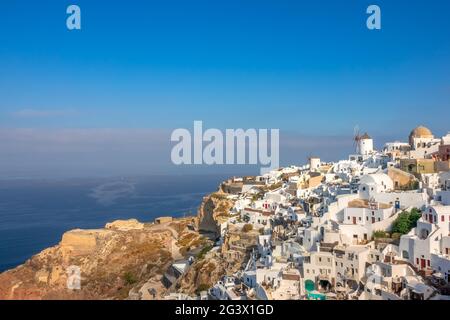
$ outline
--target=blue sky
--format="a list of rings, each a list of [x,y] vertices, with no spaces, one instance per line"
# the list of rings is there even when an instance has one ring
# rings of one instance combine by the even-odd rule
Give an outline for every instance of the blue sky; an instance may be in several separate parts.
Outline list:
[[[29,1],[18,0],[0,2],[0,130],[30,129],[52,130],[137,129],[169,130],[180,127],[191,128],[194,120],[203,120],[206,127],[229,128],[279,128],[283,132],[295,135],[322,137],[350,136],[355,125],[375,136],[405,139],[412,127],[421,124],[427,125],[439,136],[449,131],[450,101],[450,2],[445,0],[419,1],[349,1],[296,1],[238,0],[216,1],[207,0],[121,1]],[[82,13],[82,31],[68,31],[65,25],[66,9],[69,4],[80,5]],[[371,4],[380,5],[382,14],[382,31],[371,31],[366,28],[366,8]],[[21,155],[12,146],[10,161],[26,154],[26,146]]]

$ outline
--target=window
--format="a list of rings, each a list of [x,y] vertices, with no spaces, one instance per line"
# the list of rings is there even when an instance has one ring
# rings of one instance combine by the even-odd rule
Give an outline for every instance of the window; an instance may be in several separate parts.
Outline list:
[[[429,231],[425,229],[421,229],[419,235],[420,233],[420,238],[422,239],[426,239],[428,237],[429,233]]]
[[[362,219],[361,217],[358,218],[360,222]]]
[[[409,255],[408,251],[404,250],[402,252],[402,257],[405,259],[409,259]]]
[[[443,214],[441,217],[441,221],[444,222],[445,220],[445,218]]]

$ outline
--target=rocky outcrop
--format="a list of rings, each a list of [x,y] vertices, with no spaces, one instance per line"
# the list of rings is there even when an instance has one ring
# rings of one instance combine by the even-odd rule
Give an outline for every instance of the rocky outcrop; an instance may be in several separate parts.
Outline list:
[[[78,229],[67,232],[63,235],[62,240],[60,244],[60,250],[63,255],[63,257],[88,255],[94,252],[101,240],[101,238],[105,238],[111,233],[105,230],[84,230]]]
[[[214,245],[204,233],[217,237],[220,232],[220,224],[228,220],[233,203],[223,191],[219,191],[204,198],[197,216],[180,219],[164,218],[157,219],[154,223],[142,223],[134,219],[116,221],[106,224],[104,229],[83,230],[79,229],[69,231],[64,234],[60,243],[34,256],[21,266],[0,274],[0,300],[7,299],[137,299],[149,297],[149,289],[156,289],[158,298],[163,298],[166,289],[160,283],[165,272],[175,260],[186,259],[188,255],[195,256],[196,260],[176,284],[179,290],[189,294],[193,294],[212,285],[224,275],[234,273],[241,264],[240,258],[245,255],[237,255],[237,261],[229,261],[228,256],[224,256],[219,250],[210,250]]]
[[[216,237],[220,235],[220,224],[226,221],[229,217],[229,212],[233,205],[233,201],[227,198],[228,194],[219,191],[204,197],[202,202],[198,211],[198,231],[205,233],[210,233]]]
[[[131,219],[127,220],[117,220],[111,223],[106,224],[105,228],[107,229],[123,231],[136,230],[141,230],[144,228],[144,224],[135,219]]]
[[[221,257],[220,255],[209,254],[204,258],[195,262],[190,268],[187,273],[180,278],[177,284],[177,291],[190,295],[198,294],[201,291],[206,290],[211,287],[227,273],[225,261]]]
[[[190,295],[198,294],[214,285],[226,275],[230,276],[242,269],[248,260],[253,249],[256,248],[259,232],[255,230],[243,231],[239,228],[231,227],[229,232],[225,236],[223,245],[215,250],[212,250],[203,257],[195,261],[186,274],[183,275],[179,280],[176,287],[179,292]]]
[[[86,230],[73,230],[65,233],[57,246],[45,250],[29,259],[26,263],[12,270],[0,274],[0,300],[6,299],[128,299],[129,293],[154,278],[158,280],[165,271],[179,254],[179,249],[176,244],[178,232],[174,232],[174,228],[183,233],[187,224],[182,218],[167,225],[142,224],[135,220],[131,221],[117,221],[107,225],[108,229]],[[80,289],[68,286],[76,275],[75,271],[79,270]]]

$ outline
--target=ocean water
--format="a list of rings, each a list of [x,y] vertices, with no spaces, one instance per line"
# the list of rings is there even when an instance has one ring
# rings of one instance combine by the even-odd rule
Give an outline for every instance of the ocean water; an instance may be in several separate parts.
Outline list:
[[[159,216],[172,216],[195,215],[204,195],[217,190],[219,183],[229,177],[218,175],[199,175],[193,176],[185,175],[183,176],[157,176],[122,178],[71,179],[67,180],[0,180],[0,272],[21,264],[38,252],[59,242],[64,232],[76,228],[98,228],[113,220],[135,218],[144,222],[150,222]]]

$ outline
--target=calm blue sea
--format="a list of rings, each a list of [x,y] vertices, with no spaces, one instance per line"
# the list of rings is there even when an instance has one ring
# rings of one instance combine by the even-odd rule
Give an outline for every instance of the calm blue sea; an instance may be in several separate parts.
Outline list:
[[[194,176],[154,176],[134,178],[111,178],[52,180],[0,180],[0,272],[14,267],[24,262],[33,255],[50,246],[57,244],[65,231],[77,228],[98,228],[113,220],[135,218],[141,221],[150,222],[156,217],[169,215],[178,217],[187,214],[195,214],[203,196],[217,189],[219,183],[227,178],[227,176],[210,175],[198,175]]]

